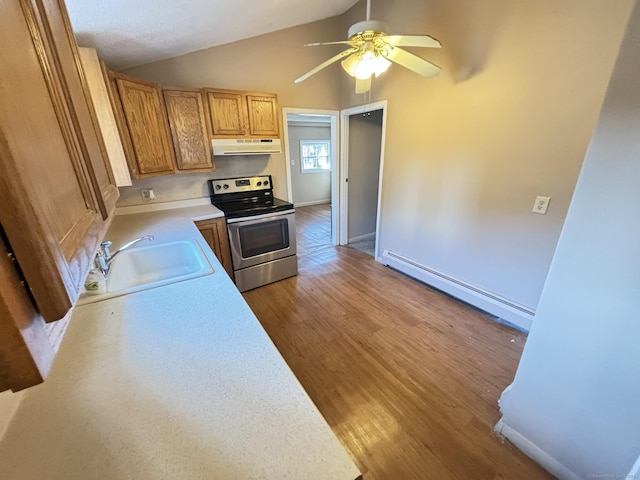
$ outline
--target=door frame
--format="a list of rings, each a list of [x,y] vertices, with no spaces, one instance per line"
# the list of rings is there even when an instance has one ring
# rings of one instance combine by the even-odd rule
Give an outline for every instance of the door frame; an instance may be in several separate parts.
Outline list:
[[[339,111],[335,110],[325,110],[306,108],[302,108],[282,107],[283,123],[283,132],[286,174],[287,180],[287,188],[288,200],[293,202],[293,198],[291,174],[291,159],[288,129],[289,129],[288,114],[299,114],[317,116],[330,117],[331,157],[332,161],[331,178],[331,227],[332,236],[331,241],[333,245],[337,245],[339,237],[340,216],[339,173],[340,159],[338,153],[338,127]]]
[[[339,217],[340,221],[339,230],[339,245],[348,245],[348,173],[349,131],[349,117],[356,114],[362,114],[373,111],[379,110],[383,110],[379,174],[377,207],[376,218],[376,234],[374,251],[376,261],[383,262],[378,250],[381,209],[382,186],[384,167],[387,111],[387,100],[382,100],[377,102],[353,107],[346,109],[340,111],[340,140],[341,154],[339,183],[340,187],[340,195],[339,202],[340,210]]]

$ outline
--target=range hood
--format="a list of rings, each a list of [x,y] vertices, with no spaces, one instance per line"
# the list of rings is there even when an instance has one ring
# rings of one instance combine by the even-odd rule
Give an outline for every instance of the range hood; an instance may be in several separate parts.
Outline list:
[[[277,154],[281,153],[281,139],[269,139],[250,138],[246,139],[212,139],[213,155],[216,156],[243,155],[260,155]]]

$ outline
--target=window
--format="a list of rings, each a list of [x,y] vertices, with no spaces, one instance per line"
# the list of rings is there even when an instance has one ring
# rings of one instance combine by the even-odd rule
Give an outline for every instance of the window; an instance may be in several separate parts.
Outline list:
[[[331,165],[329,153],[330,151],[330,142],[327,140],[301,140],[300,143],[301,169],[302,173],[309,173],[326,172],[331,170]]]

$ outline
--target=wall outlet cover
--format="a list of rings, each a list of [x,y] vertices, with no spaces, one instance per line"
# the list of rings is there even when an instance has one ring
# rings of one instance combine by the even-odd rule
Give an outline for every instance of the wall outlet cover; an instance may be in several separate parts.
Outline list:
[[[534,205],[532,211],[533,213],[542,214],[546,214],[548,209],[549,203],[552,197],[537,196],[535,200]]]

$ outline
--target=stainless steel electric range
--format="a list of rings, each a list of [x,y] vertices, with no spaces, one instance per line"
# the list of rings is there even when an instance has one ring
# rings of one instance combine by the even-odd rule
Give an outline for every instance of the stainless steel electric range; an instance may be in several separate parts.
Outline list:
[[[268,284],[297,274],[296,236],[295,231],[295,210],[293,204],[273,197],[272,178],[268,176],[209,180],[212,204],[225,213],[236,286],[242,292]]]

